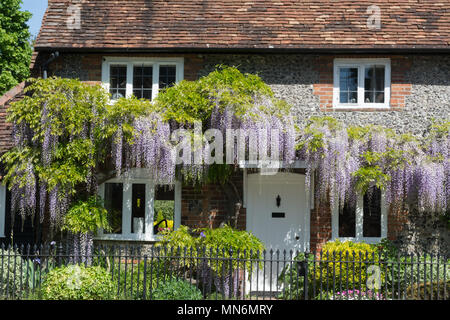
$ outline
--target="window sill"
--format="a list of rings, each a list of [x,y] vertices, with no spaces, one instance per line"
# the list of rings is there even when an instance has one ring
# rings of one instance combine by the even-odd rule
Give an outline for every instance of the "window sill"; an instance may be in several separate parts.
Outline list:
[[[388,105],[376,105],[372,106],[368,105],[334,105],[333,107],[334,111],[364,111],[368,112],[381,111],[390,111],[393,109]]]

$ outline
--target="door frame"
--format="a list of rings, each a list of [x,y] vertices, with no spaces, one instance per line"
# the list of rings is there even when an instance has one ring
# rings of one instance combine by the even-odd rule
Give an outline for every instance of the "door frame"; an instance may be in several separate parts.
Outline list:
[[[254,173],[248,173],[245,169],[244,174],[244,194],[246,210],[246,230],[251,231],[250,226],[252,218],[252,210],[251,205],[248,201],[248,193],[251,187],[261,187],[263,183],[291,183],[295,184],[302,183],[302,178],[305,178],[305,175],[300,173],[284,172],[279,172],[275,175],[262,175],[258,172]],[[303,224],[305,231],[303,238],[303,247],[305,251],[310,251],[310,225],[311,207],[314,202],[312,201],[310,192],[305,185],[306,212],[303,216]]]

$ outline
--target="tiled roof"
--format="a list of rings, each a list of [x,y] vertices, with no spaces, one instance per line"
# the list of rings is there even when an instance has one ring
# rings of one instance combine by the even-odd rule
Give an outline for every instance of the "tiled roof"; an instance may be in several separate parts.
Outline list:
[[[252,48],[298,49],[361,48],[448,49],[450,45],[450,0],[444,0],[363,0],[357,1],[327,0],[223,0],[217,1],[203,0],[49,0],[49,4],[36,45],[37,50],[58,48],[59,49],[182,49],[248,49]],[[67,9],[71,3],[79,3],[81,10],[81,29],[72,30],[66,27],[70,13]],[[381,26],[380,30],[368,28],[367,23],[370,15],[367,11],[372,4],[380,7]]]

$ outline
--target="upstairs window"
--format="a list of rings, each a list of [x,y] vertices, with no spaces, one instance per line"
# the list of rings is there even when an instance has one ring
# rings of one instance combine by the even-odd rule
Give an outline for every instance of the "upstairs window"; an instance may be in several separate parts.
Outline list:
[[[159,88],[162,89],[173,86],[176,82],[176,68],[175,66],[167,65],[162,65],[160,66],[159,79]]]
[[[388,108],[390,97],[390,59],[335,59],[334,64],[334,75],[333,106],[336,108]]]
[[[182,58],[131,58],[125,57],[121,58],[109,57],[105,57],[102,66],[102,81],[105,88],[110,92],[112,101],[124,97],[130,97],[133,95],[142,100],[142,98],[152,100],[156,98],[159,90],[172,86],[183,79],[183,75],[184,63]]]
[[[143,65],[137,66],[135,65],[133,69],[133,95],[140,99],[143,98],[151,100],[152,99],[153,77],[153,66],[147,66]]]
[[[109,91],[111,95],[114,100],[118,99],[122,97],[125,97],[126,93],[127,77],[127,67],[122,65],[111,65],[110,68],[110,86]]]
[[[386,237],[386,210],[384,206],[384,201],[381,190],[377,188],[373,188],[370,192],[358,198],[355,205],[351,205],[346,202],[342,208],[336,208],[333,217],[333,238],[338,238],[346,240],[350,240],[370,242],[375,242],[382,238]]]

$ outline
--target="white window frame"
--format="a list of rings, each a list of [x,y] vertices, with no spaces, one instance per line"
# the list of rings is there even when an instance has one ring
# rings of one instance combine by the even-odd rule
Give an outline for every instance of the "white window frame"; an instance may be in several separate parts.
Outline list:
[[[4,238],[5,236],[6,213],[6,186],[2,184],[0,184],[0,238]]]
[[[381,198],[381,237],[363,237],[363,215],[364,217],[363,206],[364,204],[363,195],[359,195],[357,200],[356,211],[356,218],[355,216],[356,224],[355,237],[339,237],[339,205],[336,200],[332,212],[332,240],[348,241],[357,242],[372,243],[370,244],[379,243],[383,238],[387,238],[387,209],[385,199],[385,195],[382,191]]]
[[[162,236],[153,234],[154,218],[154,205],[155,189],[156,185],[164,185],[166,184],[156,183],[149,177],[145,176],[145,169],[132,169],[130,176],[124,177],[123,176],[111,179],[103,183],[99,186],[98,193],[103,200],[105,199],[105,183],[123,183],[122,223],[122,234],[106,234],[101,229],[96,237],[99,240],[137,241],[159,241]],[[132,184],[145,184],[145,197],[146,201],[145,206],[145,233],[132,233]],[[174,229],[178,229],[181,221],[181,183],[175,180],[174,187]]]
[[[140,57],[103,57],[102,68],[102,85],[109,93],[110,87],[110,69],[111,65],[121,65],[127,67],[127,74],[126,97],[128,98],[132,96],[133,92],[133,76],[134,66],[144,65],[144,66],[153,66],[153,76],[152,97],[152,101],[157,97],[159,89],[159,70],[161,65],[172,65],[176,66],[176,84],[184,79],[184,58],[175,57],[171,58],[162,58]]]
[[[381,58],[367,59],[350,59],[336,58],[334,60],[333,93],[333,108],[337,109],[368,108],[390,108],[391,84],[391,64],[390,59]],[[385,99],[384,103],[368,103],[364,102],[364,67],[375,64],[378,65],[384,65],[385,69],[385,86],[384,91]],[[340,68],[358,68],[358,103],[339,103],[340,95]]]

